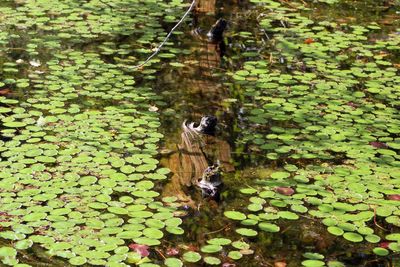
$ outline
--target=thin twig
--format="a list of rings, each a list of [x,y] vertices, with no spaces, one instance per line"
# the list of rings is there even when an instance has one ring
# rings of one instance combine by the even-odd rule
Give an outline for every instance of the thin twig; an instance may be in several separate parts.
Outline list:
[[[303,4],[306,8],[308,5],[304,0],[300,0]]]
[[[379,228],[385,231],[390,231],[386,229],[378,224],[376,217],[377,213],[376,211],[376,207],[373,207],[374,213],[374,219],[373,217],[374,221],[374,224]]]
[[[195,5],[196,1],[197,0],[193,0],[189,8],[180,20],[171,30],[160,45],[157,48],[144,62],[131,68],[140,68],[144,66],[146,64],[155,56],[159,53],[162,47],[167,41],[173,32],[184,20],[188,15]]]
[[[250,188],[258,191],[257,189],[251,186],[246,182],[245,181],[245,185]]]
[[[292,228],[292,226],[290,226],[286,228],[281,231],[280,234],[282,234],[286,232]]]
[[[160,250],[156,248],[157,249],[155,249],[158,254],[165,260],[166,258]]]
[[[231,224],[229,224],[225,226],[218,230],[205,233],[204,234],[204,235],[208,235],[220,232],[221,231],[222,231],[227,228],[230,227]]]

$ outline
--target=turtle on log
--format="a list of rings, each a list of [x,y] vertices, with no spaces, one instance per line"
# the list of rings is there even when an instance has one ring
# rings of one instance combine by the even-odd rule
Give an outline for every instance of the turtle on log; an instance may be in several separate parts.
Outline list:
[[[164,193],[165,196],[172,195],[176,196],[182,202],[194,208],[195,203],[192,199],[189,189],[195,187],[200,189],[203,198],[210,198],[218,200],[222,185],[222,172],[230,172],[235,171],[230,158],[231,151],[228,143],[215,137],[217,119],[213,116],[204,116],[199,123],[183,121],[182,126],[181,143],[177,145],[177,152],[168,155],[168,160],[166,165],[170,168],[173,174],[170,182],[165,186]]]

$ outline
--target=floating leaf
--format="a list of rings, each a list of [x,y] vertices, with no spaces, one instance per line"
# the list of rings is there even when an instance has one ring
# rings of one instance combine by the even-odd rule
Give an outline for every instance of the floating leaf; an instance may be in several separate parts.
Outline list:
[[[311,267],[316,267],[323,266],[326,264],[322,261],[318,260],[306,260],[301,262],[302,266]]]
[[[132,250],[138,253],[141,257],[145,257],[149,256],[150,252],[149,251],[149,247],[147,245],[137,244],[131,243],[128,247]]]
[[[78,256],[71,258],[69,261],[69,263],[72,265],[74,265],[78,266],[83,265],[87,262],[87,259],[85,257],[79,256]]]
[[[227,218],[234,220],[242,220],[246,219],[246,215],[240,212],[236,211],[225,211],[224,214]]]
[[[288,187],[277,187],[276,190],[276,192],[283,195],[290,196],[294,194],[295,192],[292,188]]]
[[[166,260],[165,258],[164,264],[169,267],[179,267],[183,266],[183,264],[179,259],[173,258],[167,258]]]
[[[343,237],[348,240],[352,242],[361,242],[363,239],[364,238],[360,235],[356,233],[348,232],[346,233],[344,233]]]
[[[206,245],[201,247],[201,251],[205,253],[214,253],[219,251],[222,250],[222,246],[213,244],[209,245]]]
[[[262,223],[258,223],[260,224],[258,225],[261,230],[268,232],[278,232],[280,231],[280,227],[277,225],[270,223],[264,222],[260,222]]]
[[[378,248],[374,248],[373,251],[376,255],[381,256],[386,256],[390,253],[389,252],[387,249],[383,248],[376,247]]]
[[[194,263],[199,261],[201,259],[201,255],[199,253],[190,251],[183,254],[183,259],[188,262]]]
[[[207,243],[214,245],[218,245],[222,246],[231,244],[231,240],[226,238],[212,238],[214,239],[207,240]]]
[[[241,252],[239,251],[231,251],[228,253],[228,257],[234,260],[237,260],[242,258],[243,256]]]
[[[257,236],[258,233],[254,230],[246,228],[239,228],[235,230],[238,234],[245,236],[250,236],[248,237]]]
[[[217,265],[221,264],[221,262],[218,258],[209,256],[205,257],[204,258],[204,262],[210,265]]]
[[[344,233],[343,229],[339,228],[340,227],[331,226],[327,228],[328,232],[334,235],[339,236],[343,235]]]
[[[16,257],[17,253],[17,252],[14,248],[5,246],[1,247],[0,248],[0,258],[12,257]]]

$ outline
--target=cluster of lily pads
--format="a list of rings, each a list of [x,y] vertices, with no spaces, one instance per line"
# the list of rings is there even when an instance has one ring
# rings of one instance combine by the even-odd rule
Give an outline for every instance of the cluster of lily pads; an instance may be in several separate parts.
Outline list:
[[[0,88],[3,92],[11,89],[12,95],[0,97],[1,140],[0,145],[1,160],[0,165],[0,214],[1,238],[11,241],[8,246],[0,247],[0,259],[6,265],[29,266],[30,262],[21,263],[18,254],[35,246],[45,249],[47,255],[64,258],[73,265],[127,266],[131,264],[146,266],[159,266],[151,263],[153,255],[138,251],[137,246],[158,246],[165,233],[182,235],[181,219],[176,217],[177,205],[174,198],[159,198],[159,194],[155,188],[159,181],[167,178],[169,170],[158,166],[158,143],[163,136],[158,130],[160,126],[157,110],[153,105],[160,99],[151,89],[135,85],[134,77],[126,71],[141,61],[165,33],[160,22],[174,22],[176,13],[184,4],[180,1],[83,1],[40,1],[26,0],[0,6],[0,13],[2,17],[0,43],[4,54],[0,66],[2,77]],[[147,73],[155,73],[150,68]],[[167,266],[180,266],[175,263]],[[119,41],[126,38],[125,43]]]
[[[231,260],[239,260],[245,255],[253,254],[254,251],[250,249],[250,245],[244,241],[238,240],[233,242],[228,238],[218,237],[207,240],[207,244],[203,245],[200,250],[204,255],[202,255],[198,252],[192,251],[185,252],[182,257],[186,262],[193,263],[198,263],[202,258],[205,264],[212,265],[219,265],[222,263],[221,259],[221,251],[227,257]],[[233,250],[229,249],[233,246]]]
[[[8,244],[0,248],[0,259],[3,264],[24,267],[35,262],[20,263],[19,255],[38,247],[45,250],[46,255],[64,259],[73,265],[125,266],[130,265],[155,266],[155,248],[167,234],[184,234],[175,197],[159,198],[158,182],[167,178],[169,170],[158,166],[157,154],[158,144],[163,136],[159,131],[160,123],[156,105],[162,99],[149,88],[138,85],[132,74],[144,75],[144,79],[155,79],[156,69],[151,67],[160,59],[152,59],[149,67],[138,73],[133,67],[146,57],[165,35],[163,23],[176,22],[178,10],[187,5],[181,1],[110,0],[71,1],[25,0],[0,3],[0,46],[2,51],[0,89],[0,119],[2,125],[0,147],[0,237]],[[308,11],[299,3],[285,7],[279,0],[252,0],[262,12],[258,17],[259,31],[256,39],[247,31],[238,34],[254,46],[268,45],[268,49],[246,51],[241,55],[248,59],[240,70],[230,73],[235,85],[245,97],[233,100],[243,105],[242,135],[238,143],[248,146],[252,153],[284,165],[267,179],[260,180],[252,187],[241,189],[242,193],[250,196],[248,206],[241,210],[226,210],[223,215],[241,224],[234,231],[243,238],[235,241],[220,237],[210,239],[198,251],[187,251],[179,257],[166,257],[164,264],[171,267],[200,262],[210,265],[221,265],[221,258],[237,260],[253,252],[249,243],[243,242],[258,235],[260,231],[271,233],[281,232],[280,220],[298,220],[302,215],[320,219],[330,233],[356,243],[364,241],[374,244],[386,240],[387,247],[378,246],[373,249],[374,254],[385,256],[391,251],[400,252],[399,167],[400,132],[398,63],[400,35],[396,33],[382,35],[380,25],[373,23],[363,26],[351,26],[330,21],[315,22],[301,14]],[[325,264],[324,256],[316,253],[304,253],[303,266],[321,266]],[[177,53],[190,53],[184,50],[170,48],[157,56],[163,59],[174,58]],[[339,262],[326,260],[329,266],[344,266]],[[171,62],[169,66],[182,67],[182,63]],[[339,1],[323,0],[318,2],[334,3]]]
[[[66,67],[55,71],[50,70],[43,83],[38,83],[31,96],[17,106],[8,103],[8,110],[2,118],[4,128],[1,133],[10,139],[2,142],[1,186],[3,190],[1,194],[2,219],[1,226],[5,228],[0,237],[16,241],[16,249],[27,249],[35,242],[48,249],[48,254],[68,258],[71,264],[80,265],[87,262],[99,265],[114,265],[122,261],[134,262],[136,258],[127,246],[127,242],[148,245],[158,245],[164,234],[162,230],[178,234],[183,233],[180,219],[174,217],[175,205],[153,200],[160,194],[153,190],[155,181],[166,178],[169,170],[156,167],[159,161],[153,157],[157,154],[157,143],[162,136],[156,131],[160,124],[156,113],[148,111],[151,94],[148,89],[132,88],[132,78],[117,70],[111,73],[112,67],[98,59],[95,55],[68,52],[64,52],[66,63],[48,61],[49,67],[62,65]],[[100,85],[106,88],[121,84],[120,88],[110,89],[112,104],[97,107],[95,99],[107,98],[105,94],[99,94],[102,90],[91,90],[102,75],[111,74],[109,79]],[[82,66],[74,60],[73,56],[85,58],[82,71],[87,70],[85,63],[92,64],[98,60],[101,64],[86,77],[79,71]],[[75,76],[75,83],[61,78]],[[68,101],[81,98],[81,105]],[[69,70],[67,60],[77,71]],[[62,88],[67,88],[72,93],[64,93]]]
[[[365,26],[341,24],[331,21],[314,21],[302,15],[299,10],[306,11],[305,7],[298,5],[298,9],[270,0],[252,1],[265,8],[265,13],[258,16],[259,30],[256,34],[269,36],[264,41],[268,46],[260,56],[248,58],[241,69],[231,73],[235,90],[239,91],[245,96],[241,104],[245,112],[240,123],[242,136],[238,144],[247,146],[255,158],[262,157],[283,165],[284,169],[273,172],[269,179],[258,181],[259,185],[253,188],[244,188],[241,193],[252,195],[247,210],[225,211],[225,217],[240,221],[241,227],[235,230],[243,236],[256,236],[259,230],[270,232],[280,232],[279,219],[296,220],[303,214],[320,219],[331,235],[342,236],[348,241],[377,243],[383,240],[390,241],[387,247],[378,247],[373,250],[377,255],[388,255],[388,249],[396,252],[400,251],[400,241],[397,233],[400,226],[399,194],[400,140],[400,116],[398,111],[400,96],[400,85],[398,60],[400,47],[400,36],[397,32],[382,34],[380,25],[372,22]],[[262,41],[254,44],[262,46]]]

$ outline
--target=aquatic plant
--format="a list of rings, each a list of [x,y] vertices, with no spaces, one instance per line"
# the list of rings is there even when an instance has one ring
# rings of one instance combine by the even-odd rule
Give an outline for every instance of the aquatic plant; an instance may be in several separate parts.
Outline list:
[[[400,118],[397,111],[400,97],[397,60],[400,40],[398,33],[390,33],[381,38],[372,38],[381,27],[375,22],[365,26],[338,24],[333,21],[313,21],[294,10],[272,1],[254,1],[267,9],[268,16],[260,16],[259,24],[262,31],[269,35],[269,60],[262,54],[245,62],[242,69],[232,72],[233,86],[244,94],[243,107],[244,113],[239,144],[246,145],[253,154],[252,159],[259,159],[263,154],[268,159],[282,165],[285,170],[276,170],[267,178],[258,181],[259,187],[244,188],[242,192],[251,196],[247,210],[226,211],[225,216],[238,221],[251,228],[238,228],[237,232],[246,236],[257,235],[257,229],[269,232],[279,232],[279,220],[295,220],[304,214],[320,219],[332,235],[341,236],[348,241],[378,243],[382,238],[387,240],[392,236],[381,233],[381,224],[397,232],[400,225],[397,199],[389,196],[399,193],[399,144]],[[320,266],[314,260],[303,262],[303,266]],[[398,239],[392,238],[392,251],[397,252]],[[382,249],[374,249],[375,254],[386,255]]]
[[[13,241],[13,247],[2,247],[1,259],[4,264],[15,265],[19,260],[16,254],[33,246],[41,246],[48,255],[64,258],[72,265],[91,265],[126,266],[130,263],[138,264],[151,262],[152,255],[142,249],[146,246],[154,246],[159,244],[165,233],[182,234],[184,230],[179,227],[182,221],[173,215],[177,208],[173,199],[162,200],[154,189],[157,182],[167,178],[169,170],[158,166],[157,154],[158,143],[163,136],[158,130],[160,124],[157,112],[151,109],[159,98],[150,88],[136,86],[135,77],[128,73],[129,66],[139,62],[142,53],[150,51],[150,44],[164,33],[159,20],[181,8],[181,2],[117,1],[93,1],[82,3],[78,1],[28,1],[12,6],[0,6],[2,37],[2,45],[6,60],[2,62],[2,87],[9,87],[17,92],[15,99],[1,96],[1,112],[2,130],[0,175],[1,238]],[[135,38],[135,43],[115,43],[120,38]],[[109,56],[124,59],[123,63],[114,63]],[[170,259],[167,264],[171,266],[175,261]]]

